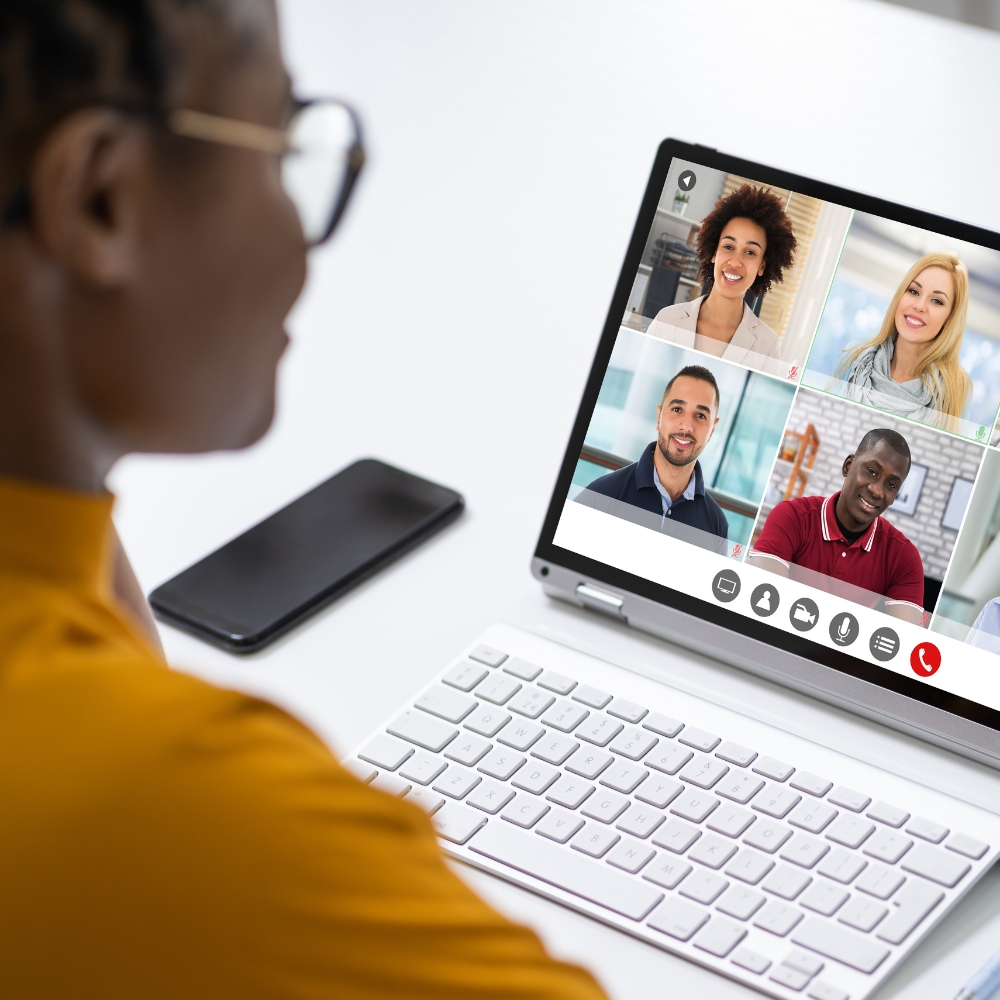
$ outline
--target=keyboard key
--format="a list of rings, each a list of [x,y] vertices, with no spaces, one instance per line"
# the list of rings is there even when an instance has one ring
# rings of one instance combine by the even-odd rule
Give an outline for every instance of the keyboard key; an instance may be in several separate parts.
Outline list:
[[[459,692],[440,685],[438,685],[426,692],[415,702],[415,706],[421,710],[452,723],[461,722],[477,705],[477,701]]]
[[[585,821],[578,816],[563,809],[555,808],[544,816],[535,828],[535,833],[561,844],[565,843],[583,827]]]
[[[610,744],[609,749],[632,760],[639,760],[647,754],[659,741],[657,737],[641,729],[634,727],[627,727]]]
[[[889,954],[889,950],[850,930],[839,927],[820,917],[810,917],[798,927],[792,937],[794,943],[824,956],[841,962],[866,974],[873,973]]]
[[[594,709],[603,709],[612,699],[611,695],[598,689],[588,685],[580,685],[572,696],[572,698]]]
[[[530,795],[519,793],[500,813],[501,818],[521,828],[529,829],[552,808],[545,802]]]
[[[836,786],[828,796],[828,801],[856,813],[860,813],[868,807],[872,801],[870,797],[843,786]]]
[[[953,887],[969,872],[971,865],[955,856],[925,845],[918,845],[905,856],[901,866],[904,870],[921,876],[949,888]]]
[[[792,830],[780,824],[768,819],[761,819],[751,827],[743,842],[762,851],[772,854],[778,850],[792,834]]]
[[[760,912],[754,921],[754,925],[779,937],[784,937],[802,920],[803,914],[795,907],[775,901],[770,901]]]
[[[516,719],[512,719],[497,735],[496,740],[519,751],[527,751],[545,732],[544,728],[536,723]]]
[[[547,714],[543,717],[542,722],[560,731],[568,733],[579,726],[590,715],[590,711],[565,699],[556,703]]]
[[[464,692],[470,692],[489,672],[480,665],[467,661],[463,661],[450,669],[442,678],[443,682]]]
[[[798,970],[811,978],[817,975],[824,967],[824,963],[815,957],[816,956],[794,949],[786,956],[782,964]]]
[[[716,908],[722,912],[741,920],[747,920],[765,903],[766,899],[763,895],[744,886],[733,885],[717,903]]]
[[[837,920],[842,923],[866,933],[872,930],[885,916],[888,911],[884,906],[872,899],[857,895],[841,910]]]
[[[842,848],[836,848],[825,856],[816,871],[842,884],[850,884],[868,864],[865,860],[857,855]]]
[[[633,874],[639,872],[657,853],[646,845],[630,839],[624,839],[611,850],[605,859],[607,863]]]
[[[795,771],[794,767],[772,757],[764,756],[757,759],[751,770],[773,780],[780,782],[786,781]]]
[[[697,750],[707,753],[714,749],[721,742],[721,738],[700,729],[694,728],[689,726],[684,730],[683,735],[679,738],[679,742],[692,747]]]
[[[382,772],[375,777],[370,784],[371,787],[395,797],[401,797],[407,793],[412,787],[411,783],[401,778],[397,775],[387,772]]]
[[[584,815],[604,823],[610,824],[620,816],[630,805],[630,800],[625,796],[620,795],[614,792],[598,789],[596,794],[588,798],[581,811]]]
[[[565,764],[566,769],[587,778],[594,779],[606,769],[612,762],[614,758],[611,754],[586,747],[582,747],[573,754]]]
[[[715,755],[723,760],[741,767],[747,767],[757,756],[756,752],[730,741],[725,741],[718,748]]]
[[[572,840],[571,847],[594,858],[601,858],[622,838],[613,829],[589,823]]]
[[[848,815],[841,815],[830,827],[826,833],[826,838],[851,849],[857,849],[875,830],[874,824],[858,816]]]
[[[555,765],[561,765],[574,752],[579,748],[579,743],[567,737],[551,733],[547,734],[535,744],[531,750],[531,755]]]
[[[648,922],[649,926],[678,940],[687,941],[709,920],[709,913],[703,909],[672,897],[662,904]]]
[[[481,706],[465,720],[464,728],[483,736],[492,738],[511,720],[511,716],[506,712],[492,706]]]
[[[774,863],[771,859],[751,850],[743,849],[730,863],[725,870],[727,874],[751,885],[755,885],[774,867]]]
[[[604,715],[593,715],[574,732],[577,737],[600,747],[604,747],[624,728],[623,724]]]
[[[681,859],[664,854],[660,854],[644,873],[642,877],[667,889],[673,889],[692,871],[692,866]]]
[[[780,857],[784,860],[789,861],[803,868],[812,868],[830,849],[829,845],[820,840],[805,834],[800,833],[794,835],[791,841],[781,850]]]
[[[529,763],[528,766],[522,767],[515,775],[511,783],[516,787],[537,795],[541,794],[552,785],[560,775],[559,770],[544,764],[537,764]]]
[[[492,744],[487,740],[474,736],[460,734],[458,739],[454,740],[445,751],[445,757],[467,766],[473,766],[492,748]]]
[[[849,994],[841,989],[817,980],[809,988],[807,995],[811,1000],[850,1000]]]
[[[719,799],[708,793],[697,791],[693,789],[687,789],[671,804],[670,811],[674,814],[697,823],[701,822],[718,807],[720,803]]]
[[[679,775],[681,779],[702,788],[707,789],[713,787],[729,770],[729,766],[713,757],[701,755],[696,755],[693,760],[686,765]]]
[[[910,814],[904,810],[881,801],[876,801],[866,813],[866,817],[895,828],[899,828],[910,818]]]
[[[509,710],[530,719],[536,719],[555,702],[554,696],[546,692],[541,691],[536,688],[526,688],[510,699],[506,706]]]
[[[617,828],[636,837],[644,839],[650,836],[665,820],[664,814],[655,809],[647,808],[635,803],[628,811],[617,826]]]
[[[945,845],[947,849],[975,860],[982,858],[989,848],[988,844],[961,833],[955,833]]]
[[[864,854],[875,858],[888,864],[895,864],[913,846],[913,841],[904,835],[893,830],[880,829],[868,840],[864,847]]]
[[[731,772],[724,776],[715,789],[718,794],[745,805],[764,785],[764,781],[744,772]]]
[[[654,712],[645,718],[642,724],[644,728],[667,738],[673,738],[684,728],[684,724],[675,719],[662,714]]]
[[[542,687],[552,691],[559,695],[566,695],[578,685],[576,681],[563,675],[553,671],[545,671],[537,683]]]
[[[464,798],[482,779],[480,775],[456,764],[452,764],[447,768],[446,772],[437,779],[432,786],[434,790],[453,798],[458,799]]]
[[[361,759],[386,770],[394,770],[414,752],[413,747],[396,739],[380,734],[373,738],[358,754]]]
[[[779,819],[787,815],[801,800],[801,796],[786,788],[774,785],[770,785],[756,797],[752,805],[753,809]]]
[[[905,876],[895,869],[891,869],[879,864],[871,864],[855,884],[856,889],[883,900],[888,899],[905,881]]]
[[[476,696],[494,704],[502,705],[521,689],[522,685],[512,677],[498,673],[487,676],[475,689]]]
[[[470,809],[458,802],[451,802],[445,804],[432,815],[432,823],[438,836],[457,844],[464,844],[481,828],[487,823],[486,817],[483,813]]]
[[[441,796],[429,789],[422,787],[415,787],[410,790],[406,797],[407,802],[417,805],[425,811],[428,815],[432,815],[445,804],[445,799]]]
[[[603,772],[599,780],[601,784],[627,794],[632,792],[636,788],[649,776],[649,772],[638,765],[625,761],[616,760],[610,767]]]
[[[801,906],[819,913],[825,916],[830,916],[846,902],[850,896],[849,892],[840,887],[825,881],[817,881],[806,890],[799,901]]]
[[[713,919],[698,933],[693,942],[695,947],[721,958],[726,957],[747,934],[747,929],[718,917]]]
[[[648,713],[648,709],[621,698],[615,698],[607,709],[608,714],[623,720],[628,723],[639,723]]]
[[[502,747],[496,747],[478,764],[478,770],[485,774],[503,781],[508,780],[527,759],[523,756]]]
[[[791,787],[818,797],[824,797],[832,787],[832,782],[809,772],[799,771],[789,783]]]
[[[458,733],[457,729],[414,709],[407,709],[386,727],[388,732],[434,753],[439,753]]]
[[[663,893],[649,884],[617,871],[612,866],[599,866],[537,836],[527,836],[508,824],[489,823],[475,838],[470,846],[471,850],[637,921],[644,919],[663,897]]]
[[[493,815],[500,811],[514,796],[515,792],[508,786],[492,780],[486,779],[472,791],[466,800],[467,804]]]
[[[645,764],[670,775],[676,774],[694,756],[692,752],[674,744],[664,744],[654,749],[644,761]]]
[[[656,832],[652,842],[657,846],[663,847],[675,853],[685,853],[690,847],[701,835],[701,831],[695,827],[676,819],[672,819]]]
[[[354,758],[342,762],[342,766],[359,780],[366,784],[370,782],[379,772],[369,764]]]
[[[797,969],[791,967],[784,963],[782,963],[774,967],[768,978],[795,991],[800,991],[806,986],[809,981],[810,977],[806,974]]]
[[[740,948],[732,956],[731,961],[737,965],[759,975],[766,971],[771,966],[771,961],[765,957],[757,953],[745,948]]]
[[[920,817],[915,817],[906,828],[906,832],[912,835],[935,844],[940,843],[950,832],[948,828],[942,825]]]
[[[800,803],[787,818],[788,823],[814,834],[819,833],[838,815],[837,810],[825,803],[809,799]]]
[[[725,802],[721,807],[716,810],[706,824],[709,829],[729,837],[734,838],[741,836],[756,818],[751,812]]]
[[[891,905],[889,919],[884,922],[877,932],[877,937],[891,944],[900,944],[912,931],[944,898],[944,892],[918,880],[911,880],[895,899]]]
[[[795,899],[812,881],[811,876],[785,865],[779,865],[761,885],[764,890],[787,900]]]
[[[533,681],[542,671],[541,667],[520,658],[510,658],[503,665],[503,671],[526,681]]]
[[[695,901],[708,905],[715,901],[728,886],[728,882],[725,878],[707,871],[696,869],[690,876],[683,881],[679,890],[680,894]]]
[[[418,752],[411,756],[400,769],[398,773],[401,777],[421,785],[427,785],[445,770],[447,766],[446,762],[435,756],[422,752]]]
[[[688,854],[688,858],[714,870],[721,868],[737,851],[737,846],[728,841],[709,833],[702,836]]]
[[[672,800],[683,791],[684,786],[674,780],[662,777],[657,774],[653,774],[638,789],[635,794],[635,798],[659,808],[666,808]]]
[[[499,666],[508,658],[506,653],[485,645],[480,645],[467,655],[472,659],[485,664],[490,667],[495,667]]]
[[[577,809],[595,789],[594,785],[576,778],[566,775],[551,788],[546,797],[550,800],[571,809]]]

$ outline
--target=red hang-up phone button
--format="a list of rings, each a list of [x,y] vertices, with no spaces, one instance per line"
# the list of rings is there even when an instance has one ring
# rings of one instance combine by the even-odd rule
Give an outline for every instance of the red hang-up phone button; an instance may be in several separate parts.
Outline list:
[[[910,664],[915,673],[923,677],[928,677],[934,674],[939,668],[941,664],[941,652],[932,642],[921,642],[911,651]]]

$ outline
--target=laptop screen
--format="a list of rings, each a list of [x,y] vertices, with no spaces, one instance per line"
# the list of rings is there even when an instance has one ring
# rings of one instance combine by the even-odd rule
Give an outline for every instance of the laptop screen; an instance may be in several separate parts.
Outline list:
[[[909,678],[904,692],[997,728],[1000,717],[1000,434],[1000,237],[991,233],[669,140],[660,150],[537,554],[589,571],[606,566],[613,583],[825,664],[856,672],[858,662],[869,666],[863,677],[899,690],[890,675]]]

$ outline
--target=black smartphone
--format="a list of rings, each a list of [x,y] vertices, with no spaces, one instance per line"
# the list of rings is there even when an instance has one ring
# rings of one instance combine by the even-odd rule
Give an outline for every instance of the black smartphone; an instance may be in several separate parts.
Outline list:
[[[232,652],[250,652],[258,650],[456,518],[465,506],[461,494],[371,458],[357,461],[154,590],[148,600],[157,618]]]

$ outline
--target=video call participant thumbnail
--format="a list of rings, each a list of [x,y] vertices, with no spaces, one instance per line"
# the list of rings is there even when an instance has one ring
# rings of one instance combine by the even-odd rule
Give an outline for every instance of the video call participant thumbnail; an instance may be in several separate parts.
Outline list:
[[[711,439],[717,424],[720,399],[718,384],[711,370],[692,364],[680,370],[667,385],[660,403],[656,409],[658,439],[646,447],[639,461],[600,478],[589,484],[587,490],[669,518],[673,521],[725,539],[728,534],[728,522],[720,506],[706,491],[702,470],[698,459]]]
[[[745,301],[746,294],[763,295],[792,265],[797,242],[791,222],[779,197],[764,189],[746,184],[719,201],[700,225],[697,244],[702,282],[712,285],[709,294],[659,310],[646,332],[650,335],[733,362],[746,365],[783,378],[786,373],[780,358],[780,342],[775,332],[755,315]]]
[[[910,469],[911,459],[908,444],[901,435],[890,429],[872,429],[862,438],[855,452],[843,461],[844,486],[830,497],[803,497],[780,502],[769,514],[761,534],[748,557],[749,563],[788,578],[793,564],[884,597],[885,612],[919,625],[923,613],[924,577],[922,561],[916,546],[900,531],[881,516],[892,505]]]

